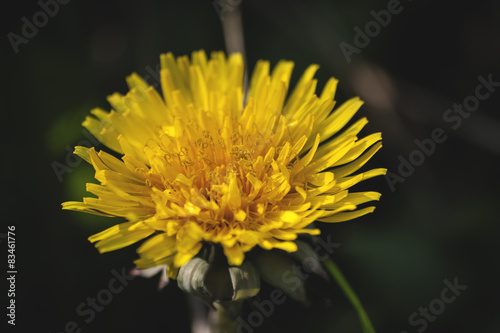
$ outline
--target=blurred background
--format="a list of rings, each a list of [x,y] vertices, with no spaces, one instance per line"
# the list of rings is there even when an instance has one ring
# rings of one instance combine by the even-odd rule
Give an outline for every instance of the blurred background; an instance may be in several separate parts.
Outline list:
[[[120,221],[61,210],[61,202],[85,197],[85,182],[93,182],[93,169],[67,153],[82,140],[91,141],[80,125],[91,108],[98,106],[109,110],[105,97],[115,91],[126,93],[125,77],[135,71],[154,85],[160,53],[188,54],[197,49],[225,50],[221,19],[241,3],[247,57],[250,68],[261,58],[274,63],[283,58],[295,61],[294,83],[310,63],[320,64],[318,88],[332,75],[340,79],[337,101],[342,102],[357,94],[366,102],[355,118],[366,116],[370,121],[363,133],[383,132],[383,149],[363,168],[387,167],[395,177],[390,181],[381,177],[364,182],[355,189],[380,191],[383,195],[375,213],[352,222],[323,226],[323,235],[331,234],[333,241],[342,245],[332,254],[366,307],[377,332],[499,332],[498,204],[500,200],[497,175],[500,150],[500,90],[490,83],[490,95],[474,106],[474,97],[481,80],[500,82],[500,1],[458,1],[402,0],[398,7],[395,1],[231,1],[223,5],[217,1],[72,1],[49,8],[52,17],[39,15],[45,0],[11,2],[0,11],[2,28],[0,109],[2,113],[2,234],[7,233],[7,225],[16,225],[17,281],[16,285],[17,323],[12,331],[61,332],[163,332],[190,332],[190,304],[174,282],[158,293],[156,279],[135,278],[87,323],[76,309],[107,286],[114,273],[131,269],[136,246],[100,256],[86,237]],[[254,332],[362,332],[356,314],[334,282],[324,287],[310,282],[311,304],[309,308],[290,300],[279,306]],[[417,153],[416,141],[430,139],[435,128],[441,128],[447,137],[429,156]],[[439,302],[446,281],[455,281],[468,287],[453,301],[440,309]],[[476,111],[453,115],[446,110],[465,101]],[[397,168],[411,156],[419,165],[402,176]],[[432,303],[437,314],[427,319],[418,312]],[[26,20],[40,24],[34,30],[26,27]],[[0,246],[6,258],[6,240],[2,235]],[[398,12],[384,19],[381,10]],[[377,15],[384,25],[374,23]]]

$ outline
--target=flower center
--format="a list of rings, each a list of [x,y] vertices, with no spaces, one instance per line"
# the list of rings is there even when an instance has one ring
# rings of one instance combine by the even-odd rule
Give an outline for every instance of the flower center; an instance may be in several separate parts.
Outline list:
[[[265,213],[279,208],[278,203],[290,190],[290,173],[287,168],[293,158],[289,142],[275,150],[273,146],[273,135],[266,129],[259,130],[255,124],[251,124],[246,128],[235,120],[226,119],[221,129],[213,128],[208,129],[194,121],[185,124],[183,120],[176,121],[174,131],[161,131],[158,140],[149,143],[145,149],[151,168],[151,179],[157,179],[152,184],[158,191],[164,211],[174,210],[176,216],[196,221],[206,231],[215,231],[228,226],[246,229],[256,229],[265,222]]]

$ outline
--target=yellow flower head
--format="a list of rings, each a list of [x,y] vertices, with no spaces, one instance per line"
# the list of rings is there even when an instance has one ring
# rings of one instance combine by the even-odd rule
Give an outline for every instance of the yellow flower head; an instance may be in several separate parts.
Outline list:
[[[137,250],[141,257],[135,263],[139,269],[168,264],[170,276],[175,277],[177,270],[195,256],[206,243],[220,244],[230,265],[241,265],[247,252],[256,246],[268,250],[275,248],[290,252],[298,250],[294,240],[301,234],[318,235],[320,230],[310,227],[314,221],[341,222],[372,212],[374,207],[356,208],[361,204],[379,199],[380,194],[375,192],[348,192],[350,187],[368,178],[385,174],[386,169],[376,169],[354,175],[381,147],[381,133],[376,133],[358,140],[357,136],[368,121],[363,118],[341,131],[363,103],[359,98],[352,98],[333,111],[337,80],[330,77],[320,95],[316,95],[316,64],[307,68],[294,89],[286,98],[294,62],[280,61],[271,72],[269,61],[257,61],[247,92],[243,88],[244,65],[241,54],[233,54],[226,58],[223,52],[213,52],[208,60],[204,51],[196,51],[190,59],[186,56],[175,58],[171,53],[161,55],[161,86],[163,97],[135,73],[126,79],[131,91],[126,96],[116,93],[107,98],[113,109],[110,113],[100,109],[91,110],[94,117],[87,117],[83,125],[106,146],[123,156],[119,159],[103,151],[96,152],[94,148],[76,147],[74,152],[94,166],[99,184],[88,183],[86,189],[98,198],[84,198],[83,202],[65,202],[62,208],[100,215],[126,217],[128,222],[116,225],[89,238],[102,253],[122,248],[149,237]]]

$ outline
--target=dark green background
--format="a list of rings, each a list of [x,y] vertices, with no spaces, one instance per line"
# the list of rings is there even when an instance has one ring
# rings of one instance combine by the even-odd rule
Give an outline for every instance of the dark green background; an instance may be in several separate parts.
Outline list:
[[[404,8],[348,65],[339,46],[342,41],[353,44],[354,28],[373,20],[370,11],[384,9],[388,1],[243,1],[242,5],[248,62],[251,68],[260,57],[275,63],[282,57],[296,62],[293,82],[310,63],[319,63],[319,88],[331,75],[340,78],[338,101],[357,95],[367,101],[356,117],[366,116],[371,120],[363,134],[383,131],[384,147],[364,168],[385,167],[397,173],[399,154],[406,158],[416,148],[414,140],[428,138],[435,127],[443,128],[449,138],[403,183],[397,184],[393,193],[383,177],[362,183],[357,190],[378,190],[384,194],[375,213],[352,222],[326,226],[323,232],[342,245],[333,256],[362,300],[378,332],[418,332],[407,320],[412,313],[440,296],[444,280],[456,278],[469,287],[428,326],[426,332],[499,332],[498,241],[498,157],[500,153],[500,91],[493,93],[456,131],[443,121],[443,112],[474,92],[480,75],[500,80],[500,1],[401,1]],[[2,234],[8,224],[17,226],[17,325],[11,332],[62,332],[67,321],[76,321],[83,332],[189,332],[189,304],[173,282],[161,293],[156,292],[156,279],[136,279],[87,325],[75,310],[79,304],[106,287],[114,269],[130,268],[136,255],[133,247],[101,256],[86,239],[90,235],[120,221],[60,210],[60,202],[80,199],[84,194],[84,183],[92,180],[93,170],[83,162],[59,181],[51,165],[55,161],[66,165],[66,147],[87,139],[82,133],[81,123],[91,107],[109,108],[104,98],[115,91],[126,93],[125,77],[134,71],[144,76],[159,63],[159,53],[189,54],[195,49],[224,50],[224,42],[219,18],[212,1],[93,1],[71,0],[15,54],[6,35],[10,32],[21,33],[23,15],[30,19],[41,7],[34,1],[8,2],[2,6],[1,82],[0,96],[2,147]],[[258,331],[263,332],[362,332],[354,311],[336,286],[310,283],[312,304],[309,308],[290,300],[280,306]],[[0,259],[6,257],[6,241],[2,238]]]

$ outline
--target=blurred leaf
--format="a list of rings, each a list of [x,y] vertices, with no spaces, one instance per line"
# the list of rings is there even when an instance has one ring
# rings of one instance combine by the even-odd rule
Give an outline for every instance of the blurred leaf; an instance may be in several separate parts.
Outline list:
[[[60,114],[51,124],[46,133],[45,141],[46,149],[54,156],[66,155],[67,151],[66,146],[74,144],[81,140],[89,140],[83,134],[84,127],[81,125],[86,116],[90,114],[89,111],[92,108],[86,105],[82,105],[74,110]]]

